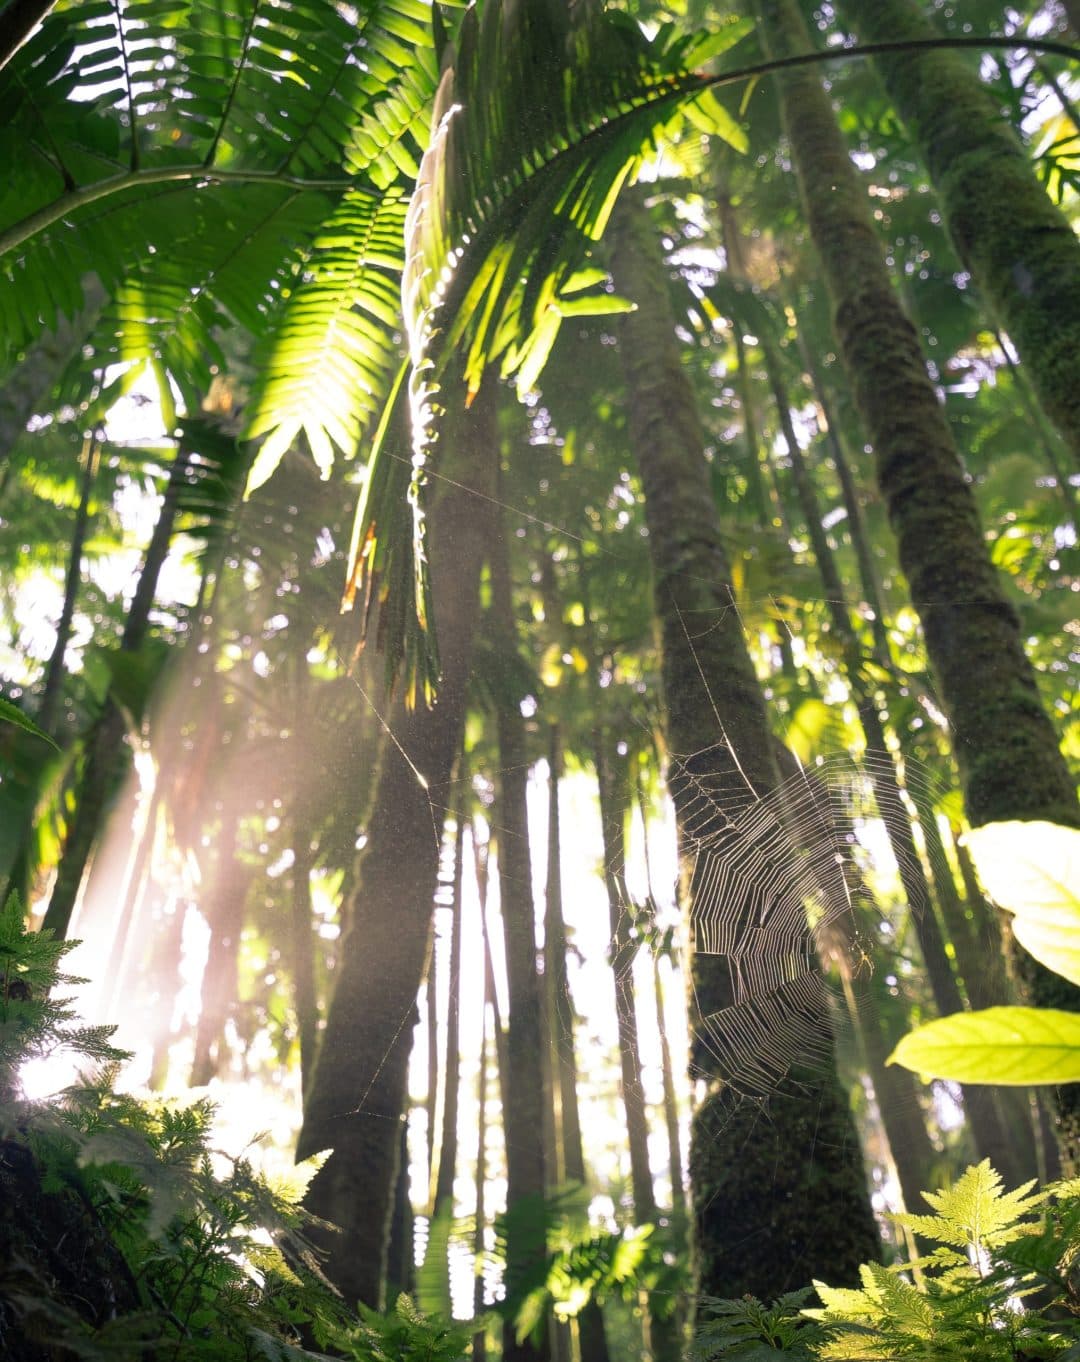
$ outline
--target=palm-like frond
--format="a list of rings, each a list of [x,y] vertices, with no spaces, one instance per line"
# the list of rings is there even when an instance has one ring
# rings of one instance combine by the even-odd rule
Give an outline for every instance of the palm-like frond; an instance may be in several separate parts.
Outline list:
[[[402,212],[384,201],[396,179],[414,175],[426,139],[426,110],[437,76],[427,0],[361,0],[350,19],[330,0],[94,0],[60,5],[0,75],[0,153],[11,170],[0,190],[0,367],[12,361],[32,338],[80,306],[83,278],[96,272],[112,299],[93,342],[99,357],[108,360],[152,359],[170,371],[192,407],[217,359],[214,329],[237,322],[262,338],[271,371],[255,393],[251,428],[261,434],[279,429],[278,451],[302,428],[320,459],[334,442],[351,452],[379,388],[391,294],[387,273],[400,268]],[[317,364],[336,377],[331,389],[282,390],[281,372],[298,357],[307,378]],[[343,299],[337,287],[347,275],[350,287]],[[281,335],[280,355],[268,337]]]
[[[709,37],[679,36],[667,25],[650,41],[627,16],[590,2],[571,6],[551,0],[525,5],[506,0],[468,13],[441,82],[434,115],[438,133],[426,154],[410,217],[408,270],[404,291],[411,334],[422,364],[454,345],[466,345],[465,378],[474,392],[485,364],[501,357],[504,376],[516,372],[529,357],[537,332],[550,330],[550,314],[587,312],[592,303],[560,297],[578,267],[584,248],[601,236],[620,187],[675,119],[689,117],[743,147],[746,139],[693,65],[743,37],[747,26],[734,22]],[[595,310],[604,311],[603,297],[594,297]]]
[[[297,284],[277,327],[256,357],[258,374],[252,396],[246,434],[251,438],[267,435],[248,484],[251,491],[270,476],[285,451],[303,431],[319,469],[327,477],[334,458],[332,442],[346,454],[355,451],[362,431],[381,410],[398,357],[397,335],[401,330],[399,292],[406,199],[393,188],[378,200],[367,193],[347,193],[316,235],[303,279]]]
[[[391,467],[372,467],[353,538],[350,584],[371,599],[372,576],[394,614],[380,623],[393,658],[426,672],[424,630],[426,616],[422,502],[423,468],[435,435],[440,389],[451,356],[464,356],[463,373],[470,401],[486,366],[496,361],[525,388],[539,375],[564,317],[625,310],[627,303],[604,290],[605,272],[583,266],[590,245],[600,237],[620,188],[673,123],[686,117],[742,146],[742,133],[693,66],[738,41],[747,28],[736,21],[703,38],[665,26],[649,41],[634,21],[591,0],[569,6],[562,0],[490,0],[466,12],[453,48],[447,47],[432,119],[433,132],[409,206],[402,296],[410,346],[414,535],[385,534],[389,497],[400,499],[410,477],[409,463],[396,456]]]

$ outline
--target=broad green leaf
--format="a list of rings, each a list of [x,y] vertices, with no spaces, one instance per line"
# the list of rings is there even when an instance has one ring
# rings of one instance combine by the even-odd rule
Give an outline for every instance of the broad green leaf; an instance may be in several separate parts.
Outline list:
[[[47,742],[56,747],[55,742],[15,705],[0,697],[0,721],[13,725]]]
[[[903,1037],[888,1060],[918,1073],[959,1082],[990,1083],[1008,1085],[1055,1084],[1080,1081],[1080,1014],[1051,1009],[1004,1006],[976,1012],[958,1013],[934,1021]]]
[[[1080,831],[1045,821],[992,823],[968,834],[966,840],[983,884],[1000,905],[1015,915],[1013,929],[1016,939],[1042,964],[1080,985]]]

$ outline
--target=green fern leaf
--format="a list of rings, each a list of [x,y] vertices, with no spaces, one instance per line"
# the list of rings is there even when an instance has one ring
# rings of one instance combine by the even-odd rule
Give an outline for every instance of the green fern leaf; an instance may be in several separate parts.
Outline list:
[[[923,1192],[924,1197],[935,1211],[936,1215],[900,1214],[892,1217],[896,1222],[927,1238],[966,1252],[993,1249],[1013,1238],[1024,1228],[1024,1219],[1045,1200],[1045,1193],[1033,1192],[1034,1181],[1030,1181],[1010,1192],[1004,1192],[1001,1176],[991,1167],[988,1159],[970,1166],[951,1188],[938,1192]]]

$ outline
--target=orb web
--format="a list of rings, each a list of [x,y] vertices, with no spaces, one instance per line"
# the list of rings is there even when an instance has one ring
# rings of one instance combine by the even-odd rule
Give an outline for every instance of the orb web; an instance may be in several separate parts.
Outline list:
[[[878,930],[888,910],[876,899],[870,876],[891,879],[904,905],[916,914],[933,910],[928,901],[914,902],[898,886],[926,883],[923,867],[896,863],[916,854],[910,831],[914,806],[933,808],[935,792],[924,770],[910,762],[904,771],[908,796],[898,792],[895,758],[889,753],[870,752],[857,759],[841,752],[795,770],[762,797],[726,799],[685,761],[678,764],[685,810],[682,821],[690,857],[688,917],[700,976],[708,974],[708,989],[694,988],[697,1015],[693,1019],[698,1045],[712,1057],[713,1075],[747,1096],[761,1096],[834,1064],[834,1034],[850,1025],[850,1012],[840,1002],[831,977],[845,970],[851,978],[867,971]],[[697,840],[686,837],[685,828],[702,830]]]

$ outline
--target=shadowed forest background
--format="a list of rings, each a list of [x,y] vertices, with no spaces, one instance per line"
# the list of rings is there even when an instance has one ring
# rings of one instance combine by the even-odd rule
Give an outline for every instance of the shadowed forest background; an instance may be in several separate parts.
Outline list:
[[[587,0],[91,0],[0,8],[0,1194],[0,1352],[15,1358],[496,1358],[552,1362],[739,1357],[1071,1358],[1080,1350],[1080,894],[1077,664],[1080,659],[1080,9],[1074,1],[740,0],[730,5]]]

